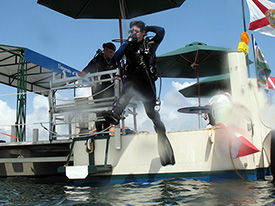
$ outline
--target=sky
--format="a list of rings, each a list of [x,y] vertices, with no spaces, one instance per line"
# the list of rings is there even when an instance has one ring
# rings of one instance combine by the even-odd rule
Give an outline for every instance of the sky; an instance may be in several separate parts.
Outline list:
[[[70,66],[78,70],[82,70],[92,58],[97,50],[102,47],[103,43],[119,38],[118,20],[78,19],[76,20],[38,4],[36,0],[1,0],[0,13],[1,28],[0,37],[0,44],[7,45],[25,47]],[[172,9],[149,15],[139,17],[123,21],[124,33],[127,32],[130,21],[135,20],[142,20],[148,25],[157,25],[165,28],[165,37],[157,51],[157,56],[182,47],[192,42],[198,41],[214,46],[224,47],[229,49],[236,50],[240,41],[240,36],[244,29],[241,2],[241,0],[186,0],[181,7]],[[169,78],[162,80],[162,88],[161,95],[162,105],[160,113],[168,131],[172,131],[195,128],[191,120],[197,121],[198,117],[194,115],[178,113],[176,109],[186,106],[194,105],[198,102],[193,99],[185,98],[177,91],[195,81],[194,79]],[[41,137],[46,138],[49,133],[33,122],[48,122],[48,101],[46,97],[30,94],[27,97],[27,140],[31,140],[31,132],[32,128],[39,128]],[[0,84],[0,132],[6,133],[10,133],[10,125],[14,124],[15,120],[16,100],[16,89]],[[270,76],[275,76],[274,68],[275,64],[274,52],[275,38],[255,32],[248,31],[249,35],[253,34],[265,57],[272,71]],[[152,124],[149,119],[145,116],[141,106],[139,113],[139,129],[152,131]],[[248,7],[246,1],[244,0],[244,4],[246,23],[246,29],[249,24],[249,16]],[[249,69],[252,77],[256,75],[253,65]],[[253,60],[252,46],[249,42],[250,51],[249,58]],[[8,137],[4,135],[0,135],[0,139],[8,141]],[[159,80],[156,85],[159,89]],[[116,43],[117,48],[120,45]]]

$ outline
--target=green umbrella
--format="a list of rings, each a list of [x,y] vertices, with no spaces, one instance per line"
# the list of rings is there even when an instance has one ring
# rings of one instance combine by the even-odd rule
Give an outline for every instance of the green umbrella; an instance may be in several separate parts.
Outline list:
[[[38,0],[38,4],[40,4],[66,15],[76,19],[119,19],[120,32],[120,36],[122,40],[122,28],[121,19],[128,19],[143,15],[149,14],[173,8],[180,7],[185,0],[123,0]]]
[[[200,95],[203,97],[211,96],[219,89],[221,89],[225,91],[228,91],[230,87],[230,78],[229,74],[220,74],[222,75],[217,75],[209,77],[206,78],[200,81],[200,88],[201,90]],[[180,92],[180,93],[186,97],[198,97],[198,85],[197,83],[189,86],[178,91]]]
[[[194,42],[189,44],[184,47],[170,52],[157,57],[157,64],[160,71],[162,77],[185,78],[197,78],[198,90],[198,103],[200,107],[200,88],[199,77],[203,77],[221,74],[229,72],[228,67],[228,63],[227,54],[230,50],[221,47],[209,46],[204,43],[198,42]]]
[[[194,42],[189,44],[184,47],[170,52],[157,57],[157,63],[162,77],[185,78],[190,78],[203,77],[221,74],[228,73],[228,63],[226,55],[230,50],[225,48],[206,45],[205,43],[198,42]],[[196,69],[199,69],[199,73],[197,77]]]

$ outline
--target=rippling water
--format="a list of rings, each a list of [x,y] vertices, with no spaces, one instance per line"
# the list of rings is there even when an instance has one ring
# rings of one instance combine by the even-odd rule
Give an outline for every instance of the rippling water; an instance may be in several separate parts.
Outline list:
[[[31,179],[25,178],[9,178],[5,179],[0,179],[0,205],[105,205],[113,205],[117,206],[122,205],[212,205],[271,205],[275,205],[275,187],[271,180],[255,181],[232,180],[225,182],[212,182],[210,183],[199,180],[177,179],[164,180],[152,183],[132,183],[111,185],[102,187],[78,187],[65,185],[54,185],[37,183]]]

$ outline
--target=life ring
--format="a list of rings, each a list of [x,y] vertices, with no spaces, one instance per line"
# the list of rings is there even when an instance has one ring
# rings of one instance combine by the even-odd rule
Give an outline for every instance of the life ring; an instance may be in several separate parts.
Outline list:
[[[94,140],[92,139],[88,139],[86,143],[86,152],[89,153],[89,154],[94,152]]]

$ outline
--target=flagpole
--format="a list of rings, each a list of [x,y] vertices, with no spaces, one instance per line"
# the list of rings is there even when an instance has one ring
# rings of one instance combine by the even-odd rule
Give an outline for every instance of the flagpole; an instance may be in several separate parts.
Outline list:
[[[244,0],[241,0],[242,6],[243,21],[244,32],[246,32],[247,31],[246,26],[245,12],[244,9]],[[249,59],[248,55],[246,55],[247,69],[248,73],[248,77],[250,77],[250,72],[249,63]]]
[[[244,6],[244,2],[245,1],[241,0],[242,4],[242,8],[243,20],[244,32],[248,31],[247,30],[246,28],[246,24],[245,21],[246,23],[245,17]]]
[[[254,64],[255,62],[256,57],[255,54],[255,41],[254,36],[255,35],[251,34],[252,40],[253,53],[254,59]]]

